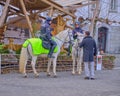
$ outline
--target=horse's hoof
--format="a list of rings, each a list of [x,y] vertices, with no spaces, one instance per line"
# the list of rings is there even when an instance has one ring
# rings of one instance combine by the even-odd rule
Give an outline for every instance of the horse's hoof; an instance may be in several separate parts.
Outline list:
[[[23,78],[27,78],[27,75],[24,75]]]
[[[54,75],[53,78],[57,78],[57,75]]]
[[[80,75],[81,73],[81,71],[77,71],[76,74]]]
[[[72,75],[75,75],[75,72],[72,72]]]
[[[76,73],[79,75],[82,73],[80,72]]]
[[[38,78],[39,76],[39,74],[35,74],[35,78]]]
[[[48,77],[52,75],[50,74],[49,72],[47,75]]]

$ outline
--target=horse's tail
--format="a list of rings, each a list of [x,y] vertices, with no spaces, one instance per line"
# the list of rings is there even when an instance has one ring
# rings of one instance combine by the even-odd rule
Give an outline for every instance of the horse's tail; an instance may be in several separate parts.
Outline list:
[[[19,72],[22,73],[24,72],[24,68],[26,67],[25,63],[26,65],[28,57],[27,54],[28,56],[27,52],[27,48],[23,48],[22,46],[22,48],[19,61]]]

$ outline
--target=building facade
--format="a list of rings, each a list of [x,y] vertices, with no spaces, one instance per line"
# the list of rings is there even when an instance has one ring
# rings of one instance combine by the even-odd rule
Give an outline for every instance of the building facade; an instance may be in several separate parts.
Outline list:
[[[97,21],[97,23],[95,29],[95,39],[97,43],[98,49],[99,51],[102,50],[106,53],[120,54],[120,42],[119,44],[120,36],[120,0],[100,0],[100,11],[98,19],[99,18],[104,19],[101,21]],[[83,8],[78,8],[76,13],[74,14],[78,17],[83,16],[81,17],[87,18],[91,18],[93,14],[92,14],[95,7],[94,5],[89,5],[91,6],[81,7]]]
[[[120,35],[120,0],[100,0],[100,10],[99,17],[97,18],[101,18],[105,19],[102,21],[98,21],[95,28],[96,28],[95,31],[95,39],[97,43],[98,49],[98,50],[102,50],[106,53],[120,53],[120,45],[119,41]],[[82,7],[77,9],[76,13],[74,14],[77,16],[77,20],[80,16],[83,17],[84,19],[87,18],[92,18],[93,14],[93,10],[95,9],[95,5],[87,5],[89,6]],[[76,0],[72,0],[66,3],[64,3],[64,6],[68,6],[66,5],[71,4],[74,2],[75,3],[79,2]],[[2,12],[2,7],[0,5],[0,17]],[[88,28],[90,23],[89,23],[87,28],[84,29],[89,30],[89,28]],[[47,13],[43,14],[41,15],[46,15]],[[54,1],[58,1],[60,0],[56,0]],[[107,19],[108,21],[108,22],[106,21]],[[60,2],[62,3],[61,0]],[[88,2],[87,0],[86,2]],[[84,2],[83,3],[84,5]]]

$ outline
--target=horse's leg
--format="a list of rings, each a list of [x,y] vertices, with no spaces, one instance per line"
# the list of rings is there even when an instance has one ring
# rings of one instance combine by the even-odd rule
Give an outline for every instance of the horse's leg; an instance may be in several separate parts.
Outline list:
[[[28,59],[28,54],[27,53],[23,53],[26,55],[23,57],[25,61],[24,62],[26,63],[24,63],[23,76],[26,78],[27,77],[26,68],[27,63]]]
[[[77,70],[78,74],[81,74],[82,72],[82,51],[79,55],[79,57],[77,59]]]
[[[80,74],[81,74],[82,70],[81,63],[82,63],[80,57],[77,61],[77,73]]]
[[[56,70],[56,62],[57,58],[54,58],[53,61],[53,76],[56,77],[57,77]]]
[[[52,59],[49,59],[48,61],[47,72],[47,76],[50,76],[51,75],[50,72],[51,63]]]
[[[23,75],[26,79],[27,75],[26,70],[27,60],[29,59],[26,58],[23,71]]]
[[[37,56],[32,56],[32,60],[31,64],[33,69],[33,71],[35,75],[35,77],[38,77],[39,75],[36,70],[35,66],[37,58]]]
[[[73,76],[75,73],[75,63],[76,59],[74,57],[73,59],[73,68],[72,72]]]

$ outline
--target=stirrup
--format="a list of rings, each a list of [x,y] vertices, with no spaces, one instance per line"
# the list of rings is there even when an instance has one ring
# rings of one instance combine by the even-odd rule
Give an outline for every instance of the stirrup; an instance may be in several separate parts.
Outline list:
[[[56,58],[54,56],[50,55],[48,55],[48,58]]]

